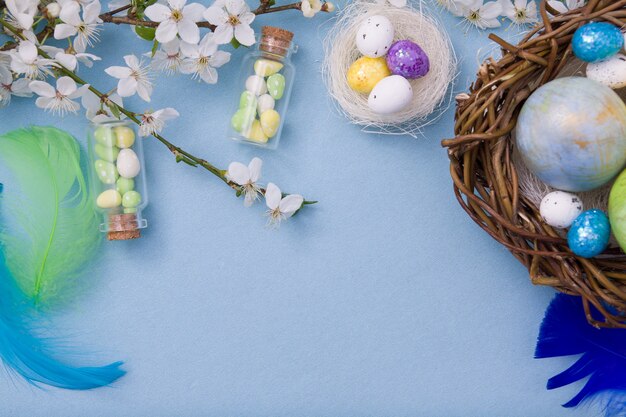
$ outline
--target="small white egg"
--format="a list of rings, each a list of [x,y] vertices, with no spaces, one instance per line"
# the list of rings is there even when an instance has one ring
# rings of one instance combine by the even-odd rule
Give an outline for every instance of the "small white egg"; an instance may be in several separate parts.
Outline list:
[[[540,206],[540,215],[547,224],[553,227],[563,229],[570,227],[573,222],[583,211],[583,204],[581,200],[577,195],[562,191],[555,191],[546,195],[542,200]]]
[[[247,90],[258,96],[265,94],[267,91],[267,86],[265,81],[263,77],[256,75],[252,75],[247,78],[245,85]]]
[[[605,60],[594,63],[589,63],[586,70],[586,74],[587,78],[591,79],[607,86],[613,89],[617,89],[626,87],[626,55],[620,53]]]
[[[139,160],[135,152],[129,148],[121,149],[118,155],[116,166],[120,176],[126,178],[133,178],[139,174],[141,168]]]
[[[356,45],[358,49],[363,55],[373,58],[384,57],[392,44],[395,34],[394,26],[387,17],[379,15],[375,15],[367,18],[359,27],[356,36]]]
[[[275,105],[275,101],[273,97],[272,97],[268,94],[264,94],[259,97],[258,96],[257,106],[258,114],[260,115],[267,110],[269,110],[274,109]]]
[[[413,94],[411,85],[407,79],[399,75],[392,75],[384,78],[375,85],[368,98],[368,106],[374,113],[386,115],[395,113],[402,110],[408,106],[412,100]]]

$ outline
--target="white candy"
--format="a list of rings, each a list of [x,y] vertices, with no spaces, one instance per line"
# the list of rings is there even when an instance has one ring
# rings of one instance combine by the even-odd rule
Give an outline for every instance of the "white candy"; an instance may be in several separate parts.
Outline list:
[[[133,178],[139,174],[140,168],[140,163],[138,158],[135,152],[132,149],[129,148],[125,149],[121,149],[118,156],[117,161],[117,169],[120,176],[126,178]]]
[[[412,88],[407,79],[399,75],[392,75],[384,78],[375,85],[368,98],[368,106],[374,113],[387,115],[401,111],[412,101],[413,93]]]
[[[552,227],[564,229],[569,227],[572,223],[583,211],[583,204],[580,198],[574,194],[561,191],[555,191],[546,195],[542,200],[540,206],[540,212],[541,216],[546,223]]]
[[[363,55],[373,58],[385,56],[393,42],[395,31],[393,25],[389,19],[383,16],[376,15],[367,18],[359,27],[357,33],[355,41],[358,49]]]
[[[267,86],[265,81],[263,77],[256,75],[252,75],[247,78],[245,85],[247,90],[258,96],[265,94],[267,91]]]
[[[274,109],[275,105],[275,101],[273,97],[272,97],[268,94],[264,94],[259,97],[258,98],[257,104],[258,114],[261,115],[264,111]]]
[[[587,78],[591,79],[607,86],[613,89],[617,89],[626,87],[626,55],[620,53],[611,57],[606,60],[594,63],[589,63],[586,70]]]

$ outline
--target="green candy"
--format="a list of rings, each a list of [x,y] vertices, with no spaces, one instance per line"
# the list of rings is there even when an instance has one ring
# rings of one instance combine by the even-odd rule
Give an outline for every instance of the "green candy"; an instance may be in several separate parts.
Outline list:
[[[99,126],[94,133],[95,138],[98,143],[104,146],[111,147],[115,144],[116,138],[114,133],[112,129],[108,127],[104,126]]]
[[[128,192],[134,190],[134,179],[130,178],[121,177],[117,180],[116,185],[116,190],[122,195],[123,195]]]
[[[126,214],[133,214],[137,213],[137,208],[124,208],[123,211]]]
[[[240,109],[234,114],[231,120],[231,124],[234,130],[241,132],[247,129],[252,123],[255,117],[256,113],[256,107],[249,107]]]
[[[239,108],[242,109],[250,108],[251,107],[256,108],[257,106],[257,99],[255,95],[251,92],[246,90],[242,93],[240,97]]]
[[[117,146],[108,147],[99,143],[96,143],[94,149],[96,154],[102,159],[110,162],[114,162],[116,160],[119,153],[119,148],[115,147]]]
[[[96,160],[94,165],[96,170],[97,175],[101,182],[105,184],[114,184],[119,176],[116,167],[110,162],[102,160]]]
[[[136,208],[141,202],[141,194],[136,191],[131,190],[123,194],[122,201],[122,206],[125,208]]]
[[[612,232],[622,249],[626,248],[626,169],[618,177],[611,189],[609,197],[608,208],[608,215]]]
[[[269,93],[273,98],[277,100],[282,98],[284,92],[285,86],[285,77],[281,74],[275,74],[268,77],[267,82],[267,86]]]

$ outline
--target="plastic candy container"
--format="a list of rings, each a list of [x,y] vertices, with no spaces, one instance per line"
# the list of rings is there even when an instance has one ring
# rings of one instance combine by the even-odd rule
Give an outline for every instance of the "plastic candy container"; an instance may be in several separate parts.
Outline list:
[[[136,133],[131,123],[122,121],[98,124],[93,124],[90,129],[88,142],[90,170],[89,174],[93,192],[96,198],[95,205],[97,211],[102,217],[103,221],[100,226],[100,230],[107,233],[108,240],[124,240],[140,238],[140,229],[147,227],[147,221],[141,217],[141,211],[149,203],[145,183],[145,169],[143,157],[142,141],[137,139]]]
[[[293,33],[279,28],[265,26],[262,30],[262,34],[256,50],[249,53],[242,59],[242,67],[238,83],[243,91],[237,96],[236,105],[233,110],[227,137],[240,141],[272,149],[276,148],[279,142],[291,91],[295,71],[289,56],[298,49],[292,45]]]

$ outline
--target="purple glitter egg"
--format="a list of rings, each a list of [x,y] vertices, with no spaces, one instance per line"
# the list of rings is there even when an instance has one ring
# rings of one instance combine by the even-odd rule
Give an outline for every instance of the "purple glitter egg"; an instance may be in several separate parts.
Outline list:
[[[428,57],[422,48],[415,43],[409,40],[400,40],[392,44],[387,54],[386,59],[388,67],[392,74],[400,75],[408,79],[414,79],[422,77],[428,73],[430,65]]]

